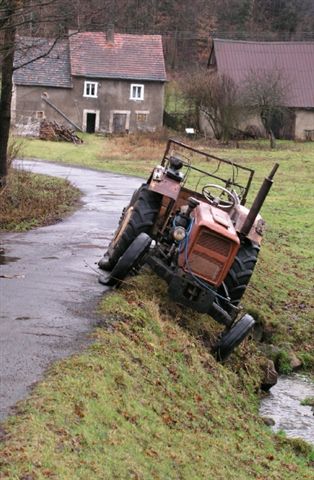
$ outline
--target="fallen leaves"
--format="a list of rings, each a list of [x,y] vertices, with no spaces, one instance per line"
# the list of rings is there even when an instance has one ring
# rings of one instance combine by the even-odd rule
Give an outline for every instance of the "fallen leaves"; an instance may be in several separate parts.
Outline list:
[[[74,412],[78,417],[83,418],[85,417],[85,409],[84,405],[82,401],[76,403],[74,407]]]

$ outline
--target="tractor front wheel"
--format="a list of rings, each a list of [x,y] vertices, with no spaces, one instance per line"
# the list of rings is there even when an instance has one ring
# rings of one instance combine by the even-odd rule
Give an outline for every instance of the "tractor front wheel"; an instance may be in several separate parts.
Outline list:
[[[141,233],[131,244],[120,258],[108,277],[102,276],[99,277],[99,282],[108,286],[116,286],[120,285],[121,281],[133,270],[139,268],[142,264],[143,258],[149,249],[152,239],[145,233]]]
[[[249,334],[255,323],[254,319],[251,315],[247,314],[234,323],[232,327],[224,332],[218,342],[214,346],[212,350],[218,361],[225,361],[234,350],[247,336]]]

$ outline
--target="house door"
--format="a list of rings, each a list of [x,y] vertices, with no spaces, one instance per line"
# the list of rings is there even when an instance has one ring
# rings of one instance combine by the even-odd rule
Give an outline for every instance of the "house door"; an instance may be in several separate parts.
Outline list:
[[[126,126],[127,114],[121,113],[114,113],[113,116],[113,133],[121,133],[126,131]]]
[[[294,111],[292,110],[287,110],[284,114],[284,121],[283,128],[281,134],[281,138],[290,140],[295,138],[295,131],[296,115]]]
[[[96,118],[96,114],[94,113],[87,113],[86,116],[86,132],[89,133],[95,133]]]

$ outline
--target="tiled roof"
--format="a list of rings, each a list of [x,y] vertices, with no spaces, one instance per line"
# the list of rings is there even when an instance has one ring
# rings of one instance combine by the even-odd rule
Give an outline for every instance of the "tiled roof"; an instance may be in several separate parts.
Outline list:
[[[15,66],[22,65],[31,59],[36,58],[45,53],[50,52],[49,54],[19,69],[14,72],[14,82],[18,85],[43,86],[48,86],[68,88],[72,87],[70,68],[68,40],[58,40],[54,46],[53,40],[41,38],[19,37],[15,57]]]
[[[251,42],[214,39],[214,52],[217,64],[217,71],[230,77],[238,84],[244,81],[251,71],[261,71],[274,70],[280,73],[284,82],[288,87],[289,93],[287,101],[287,106],[293,107],[314,108],[314,42]]]
[[[165,81],[166,77],[162,44],[162,40],[160,35],[146,35],[114,34],[114,43],[107,42],[105,33],[101,32],[84,32],[78,33],[70,37],[71,64],[71,74],[76,76],[140,80]]]

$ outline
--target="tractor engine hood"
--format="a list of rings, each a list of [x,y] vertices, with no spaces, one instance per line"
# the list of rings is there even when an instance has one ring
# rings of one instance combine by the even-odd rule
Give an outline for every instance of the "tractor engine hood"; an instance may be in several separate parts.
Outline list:
[[[219,235],[226,237],[235,242],[239,244],[238,236],[232,221],[228,212],[216,207],[210,205],[204,202],[200,202],[200,205],[198,205],[194,212],[194,217],[196,225],[201,225],[206,227],[217,233]]]
[[[191,215],[194,220],[192,228],[185,251],[180,254],[179,259],[179,264],[184,270],[197,276],[216,287],[220,286],[227,274],[234,260],[240,246],[240,242],[239,238],[228,213],[216,207],[210,206],[208,203],[200,202]]]

